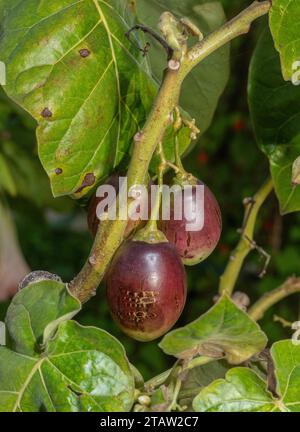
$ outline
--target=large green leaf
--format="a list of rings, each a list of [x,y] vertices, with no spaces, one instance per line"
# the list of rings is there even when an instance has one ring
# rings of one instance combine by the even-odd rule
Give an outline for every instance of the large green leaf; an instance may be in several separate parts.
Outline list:
[[[227,372],[225,379],[216,380],[201,391],[194,400],[193,405],[195,412],[204,412],[208,411],[217,412],[264,412],[268,411],[277,412],[300,412],[300,346],[294,345],[292,341],[281,341],[274,344],[271,351],[275,369],[275,374],[277,381],[277,398],[267,390],[267,383],[253,371],[247,368],[235,368]]]
[[[294,64],[299,61],[300,57],[299,23],[300,19],[300,15],[299,0],[272,0],[272,7],[270,11],[270,26],[275,43],[276,49],[280,52],[282,71],[285,80],[291,80],[293,75],[295,72]]]
[[[129,411],[133,403],[134,377],[122,345],[105,331],[92,327],[83,327],[73,321],[68,320],[80,310],[80,303],[70,295],[62,283],[49,281],[33,282],[16,295],[7,313],[6,321],[11,350],[7,348],[0,348],[0,412],[21,411],[27,412],[48,411],[68,412],[91,411]]]
[[[129,42],[125,36],[128,26],[120,12],[125,10],[120,1],[90,0],[54,0],[50,2],[35,0],[26,1],[0,2],[0,13],[3,17],[0,45],[0,60],[5,62],[7,67],[7,83],[5,89],[9,96],[29,112],[39,122],[37,131],[40,158],[50,178],[54,195],[74,194],[79,197],[85,194],[117,165],[128,151],[134,135],[144,122],[157,89],[156,85],[147,75],[142,67],[143,59],[135,46]]]
[[[211,385],[202,390],[194,400],[193,407],[196,412],[258,412],[274,411],[274,406],[271,395],[266,389],[266,384],[256,373],[249,369],[245,368],[233,368],[226,374],[226,378],[214,381]]]
[[[229,75],[229,44],[212,54],[195,69],[186,80],[183,86],[181,101],[182,107],[191,115],[195,118],[202,134],[207,129],[211,122],[220,96],[225,88]],[[160,15],[167,10],[178,16],[178,18],[187,17],[198,26],[204,35],[208,34],[221,26],[225,20],[225,15],[221,3],[217,1],[199,0],[137,0],[137,14],[140,22],[156,30]],[[151,47],[149,52],[151,67],[156,78],[160,80],[166,64],[166,57],[162,49],[153,39],[149,39]]]
[[[61,324],[54,339],[47,343],[45,350],[39,358],[26,356],[9,350],[5,348],[0,348],[0,412],[7,412],[15,411],[32,412],[47,411],[68,412],[100,412],[129,411],[133,403],[134,381],[131,370],[123,349],[119,342],[107,333],[99,329],[90,327],[82,327],[74,321],[68,321]]]
[[[195,321],[183,327],[170,332],[164,337],[160,345],[164,352],[179,358],[183,358],[192,354],[196,355],[197,353],[204,354],[216,350],[223,352],[229,363],[236,364],[240,364],[264,349],[267,339],[265,335],[258,326],[246,313],[241,310],[225,295],[210,310]]]
[[[271,351],[275,366],[275,372],[277,380],[277,393],[280,395],[284,395],[285,400],[289,405],[289,410],[300,412],[300,346],[290,341],[281,341],[273,344]]]
[[[249,103],[255,131],[259,146],[268,156],[276,193],[280,202],[282,214],[300,210],[300,188],[292,186],[292,167],[294,160],[300,155],[300,88],[289,82],[285,82],[282,77],[279,59],[270,34],[267,30],[262,36],[257,46],[251,63],[249,79]]]
[[[13,299],[7,311],[6,320],[7,329],[12,342],[13,349],[22,354],[31,356],[40,354],[42,346],[61,321],[72,318],[81,308],[80,302],[69,294],[64,284],[51,280],[45,280],[38,282],[29,284],[26,288],[22,289]]]
[[[223,361],[215,361],[202,366],[195,367],[187,372],[184,377],[178,398],[180,406],[187,406],[188,411],[192,411],[192,404],[193,400],[200,390],[208,385],[212,382],[218,379],[224,378],[229,368],[230,367],[226,361],[222,360]]]

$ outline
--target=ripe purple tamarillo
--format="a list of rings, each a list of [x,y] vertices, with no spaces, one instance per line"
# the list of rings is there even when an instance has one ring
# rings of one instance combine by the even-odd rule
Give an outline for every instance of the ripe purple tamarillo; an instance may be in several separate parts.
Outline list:
[[[189,197],[181,193],[182,201],[183,216],[181,220],[175,220],[174,216],[175,212],[174,203],[176,201],[172,195],[171,199],[170,220],[162,220],[160,223],[160,228],[167,238],[176,248],[184,264],[190,266],[195,265],[203,261],[213,252],[219,241],[222,229],[222,219],[220,207],[214,195],[208,187],[198,179],[192,187],[192,193]],[[204,186],[204,223],[203,227],[195,231],[189,231],[187,228],[188,225],[196,221],[195,211],[197,198],[196,189],[196,184]]]
[[[106,278],[108,303],[112,316],[124,333],[139,341],[145,342],[153,340],[165,334],[178,320],[183,310],[186,299],[186,277],[184,267],[174,246],[166,241],[149,243],[144,241],[129,240],[121,247],[115,256]]]

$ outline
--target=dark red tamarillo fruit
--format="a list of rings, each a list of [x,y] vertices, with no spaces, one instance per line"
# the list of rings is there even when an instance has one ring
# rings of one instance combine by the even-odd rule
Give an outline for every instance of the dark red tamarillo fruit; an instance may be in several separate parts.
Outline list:
[[[171,194],[171,199],[170,220],[164,220],[160,222],[160,228],[170,242],[175,246],[185,265],[194,265],[203,261],[213,252],[219,241],[222,229],[222,219],[220,207],[215,197],[211,191],[204,183],[197,181],[197,185],[204,185],[204,226],[200,229],[196,231],[188,231],[186,226],[196,219],[189,220],[183,215],[182,220],[174,220],[174,198]],[[192,194],[190,199],[181,193],[182,199],[182,208],[187,210],[187,214],[193,215],[193,209],[195,208],[196,192],[195,186],[193,186]]]
[[[121,247],[115,256],[106,277],[108,303],[113,318],[125,333],[135,339],[144,342],[153,340],[165,334],[176,322],[182,313],[186,299],[186,277],[184,268],[180,258],[174,246],[167,242],[157,243],[130,240]]]

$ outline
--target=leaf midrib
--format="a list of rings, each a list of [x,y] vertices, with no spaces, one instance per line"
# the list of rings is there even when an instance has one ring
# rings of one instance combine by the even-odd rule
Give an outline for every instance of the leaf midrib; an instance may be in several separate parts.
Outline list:
[[[102,21],[107,34],[115,67],[116,78],[118,93],[118,111],[119,115],[118,128],[118,133],[116,145],[116,149],[118,149],[119,144],[120,140],[121,128],[121,118],[122,114],[121,105],[121,89],[119,71],[116,55],[115,50],[112,39],[112,35],[110,31],[109,26],[104,13],[103,12],[97,0],[92,0]],[[114,165],[115,165],[117,156],[117,150],[115,153]]]
[[[21,388],[19,392],[18,391],[18,396],[15,404],[13,408],[13,412],[15,412],[18,407],[22,412],[21,408],[20,403],[25,392],[28,386],[36,372],[39,370],[41,364],[43,363],[44,359],[45,358],[43,358],[38,361],[35,364],[32,369]]]
[[[43,375],[41,368],[42,364],[46,361],[52,367],[61,375],[71,384],[81,391],[81,393],[91,398],[100,410],[102,408],[92,395],[83,389],[76,383],[62,372],[51,360],[51,358],[56,358],[62,356],[71,355],[79,353],[90,352],[94,351],[97,352],[97,350],[92,350],[89,349],[85,350],[80,350],[54,355],[46,356],[41,358],[37,361],[37,359],[29,356],[23,356],[29,359],[36,362],[33,367],[22,386],[20,390],[15,392],[10,392],[18,395],[18,396],[12,411],[15,413],[18,407],[22,412],[21,402],[25,392],[34,376],[37,372],[39,372],[42,384],[43,385],[51,403],[54,409],[56,409],[53,403],[47,387],[44,380]],[[126,375],[120,366],[116,364],[114,360],[110,359],[120,368],[120,370]],[[122,390],[126,392],[126,387]],[[112,377],[111,375],[107,374],[108,377]],[[5,393],[9,393],[6,390]]]

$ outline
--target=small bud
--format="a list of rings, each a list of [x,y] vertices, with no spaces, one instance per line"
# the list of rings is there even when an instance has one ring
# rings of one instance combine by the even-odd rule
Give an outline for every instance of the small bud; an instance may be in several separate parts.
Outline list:
[[[135,134],[134,139],[135,142],[141,142],[143,137],[143,133],[140,131],[139,132]]]
[[[138,401],[140,405],[146,406],[150,406],[151,402],[151,400],[149,396],[147,395],[142,395],[138,397]]]
[[[172,123],[174,122],[174,114],[175,113],[171,112],[167,115],[169,116],[167,117],[169,122]]]
[[[93,255],[92,254],[89,258],[89,262],[93,267],[96,263],[96,257]]]
[[[232,300],[241,310],[246,311],[247,311],[247,309],[250,305],[250,300],[247,294],[238,291],[234,293],[232,297]]]
[[[175,60],[171,59],[168,64],[169,69],[174,71],[178,71],[180,67],[181,63],[177,60]]]
[[[247,205],[253,204],[251,205],[255,204],[255,200],[251,197],[247,197],[243,199],[243,205],[245,206],[249,206]]]

